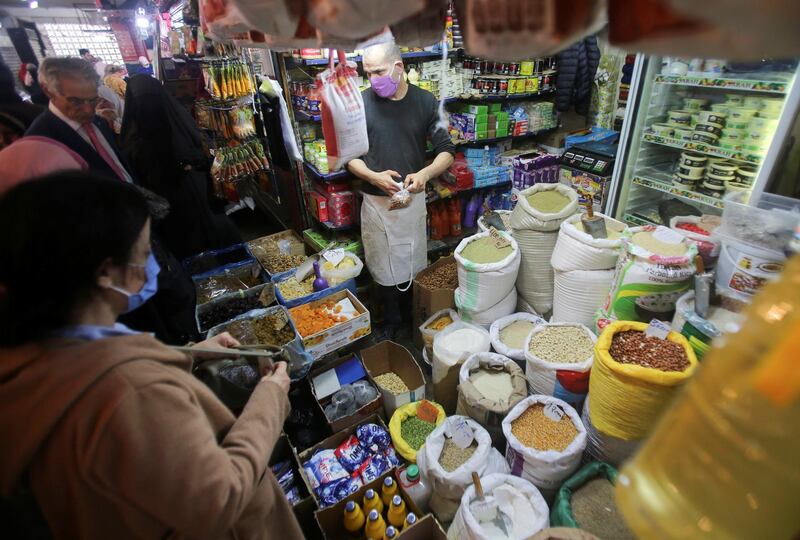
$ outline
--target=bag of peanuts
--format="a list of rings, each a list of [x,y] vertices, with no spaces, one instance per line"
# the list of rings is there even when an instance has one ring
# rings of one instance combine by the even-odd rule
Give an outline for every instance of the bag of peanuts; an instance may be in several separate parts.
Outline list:
[[[524,348],[526,363],[526,375],[529,391],[533,394],[551,395],[566,402],[577,410],[581,410],[588,389],[590,373],[594,359],[594,349],[597,338],[588,328],[581,324],[565,323],[547,323],[536,327],[527,338]]]
[[[532,395],[518,403],[507,415],[502,424],[503,432],[507,440],[506,459],[511,469],[511,474],[518,476],[531,482],[541,491],[546,499],[554,496],[561,483],[578,469],[587,442],[586,431],[576,410],[562,400],[553,397],[541,395]]]
[[[452,521],[465,489],[472,484],[472,473],[477,472],[481,477],[493,473],[508,473],[508,466],[503,457],[492,445],[491,437],[485,429],[472,419],[464,416],[450,416],[429,435],[424,446],[417,452],[417,464],[421,473],[428,483],[432,491],[429,506],[436,517],[442,522]]]
[[[680,388],[693,374],[698,364],[694,351],[684,336],[672,331],[665,334],[645,323],[625,321],[617,321],[607,325],[597,340],[595,355],[589,386],[590,401],[586,408],[592,431],[596,434],[597,443],[590,441],[589,454],[618,466],[620,456],[605,456],[601,447],[613,445],[613,441],[638,442],[647,436]],[[633,445],[623,444],[625,448],[631,449]]]

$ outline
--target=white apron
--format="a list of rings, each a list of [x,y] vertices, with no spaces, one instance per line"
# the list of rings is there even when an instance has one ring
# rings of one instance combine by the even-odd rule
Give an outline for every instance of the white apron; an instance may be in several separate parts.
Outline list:
[[[365,194],[361,210],[361,229],[367,267],[376,282],[384,286],[397,285],[408,282],[408,285],[400,291],[408,290],[415,275],[426,267],[427,260],[426,216],[425,193],[413,194],[410,206],[395,210],[389,210],[390,197]]]

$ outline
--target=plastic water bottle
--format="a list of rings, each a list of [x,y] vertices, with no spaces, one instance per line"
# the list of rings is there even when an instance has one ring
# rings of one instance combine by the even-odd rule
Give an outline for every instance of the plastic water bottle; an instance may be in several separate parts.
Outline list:
[[[431,488],[424,480],[421,475],[417,465],[412,464],[400,469],[398,476],[399,482],[403,489],[415,503],[418,508],[423,515],[428,512],[428,505],[431,494]]]

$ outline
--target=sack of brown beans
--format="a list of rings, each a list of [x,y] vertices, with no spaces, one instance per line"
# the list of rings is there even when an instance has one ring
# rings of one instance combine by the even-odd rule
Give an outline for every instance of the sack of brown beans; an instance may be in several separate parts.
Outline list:
[[[581,410],[588,388],[590,372],[593,362],[596,337],[588,328],[580,324],[568,323],[548,323],[537,326],[528,337],[524,347],[526,362],[526,376],[530,393],[554,396],[566,402],[577,410]]]
[[[547,500],[551,500],[563,481],[578,468],[587,442],[586,431],[576,410],[565,402],[553,397],[541,395],[532,395],[518,403],[503,420],[502,429],[507,440],[506,459],[511,469],[511,474],[527,480],[534,484]]]
[[[528,394],[524,373],[514,361],[500,354],[486,352],[473,354],[460,367],[456,414],[468,416],[476,421],[489,432],[493,443],[497,448],[505,448],[506,442],[502,432],[502,421],[511,409]]]
[[[662,339],[656,329],[649,329],[649,324],[629,321],[617,321],[608,325],[598,338],[589,386],[589,397],[586,416],[592,426],[586,426],[594,436],[590,438],[589,453],[598,459],[616,465],[635,449],[636,444],[647,436],[660,416],[667,408],[679,389],[693,375],[698,363],[695,353],[684,336],[671,331]],[[607,448],[615,449],[612,455],[607,455]]]
[[[450,416],[427,437],[425,444],[417,453],[417,464],[421,473],[431,488],[431,496],[429,503],[431,510],[441,522],[450,522],[454,517],[465,489],[472,484],[472,472],[476,472],[481,476],[494,473],[508,473],[508,466],[501,453],[492,446],[492,442],[488,432],[472,419],[464,416]]]

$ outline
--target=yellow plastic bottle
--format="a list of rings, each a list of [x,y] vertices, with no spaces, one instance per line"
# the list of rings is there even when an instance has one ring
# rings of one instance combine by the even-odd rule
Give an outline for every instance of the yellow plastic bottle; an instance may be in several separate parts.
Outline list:
[[[662,418],[651,436],[629,464],[622,468],[616,486],[617,504],[636,537],[666,539],[797,538],[800,531],[798,496],[800,492],[800,316],[800,256],[795,256],[787,264],[778,281],[765,285],[746,312],[747,319],[738,333],[725,336],[722,345],[712,349],[682,395]]]
[[[380,513],[376,510],[371,510],[369,513],[366,525],[364,531],[367,540],[382,540],[386,530],[386,524]]]
[[[359,505],[354,501],[348,501],[345,506],[344,513],[344,527],[351,536],[356,538],[360,537],[365,524],[365,517],[363,512]]]
[[[398,534],[399,534],[398,529],[390,525],[388,526],[387,526],[382,540],[392,540],[396,538],[397,538]]]
[[[391,502],[393,497],[397,494],[398,490],[397,484],[391,476],[387,476],[384,480],[381,490],[381,498],[383,503],[387,508]]]
[[[413,512],[409,512],[406,517],[403,525],[402,530],[404,531],[409,527],[413,525],[418,521],[416,516]]]
[[[381,499],[373,489],[368,489],[364,495],[363,504],[363,512],[368,515],[372,510],[376,510],[380,515],[383,511],[384,505]]]
[[[403,524],[407,514],[405,502],[403,500],[400,495],[395,495],[392,499],[387,514],[388,521],[393,527],[400,528]]]

